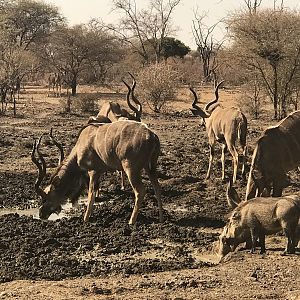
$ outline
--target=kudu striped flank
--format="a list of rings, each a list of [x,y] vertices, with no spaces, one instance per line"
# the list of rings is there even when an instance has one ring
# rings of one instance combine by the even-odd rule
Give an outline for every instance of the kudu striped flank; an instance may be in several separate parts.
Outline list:
[[[89,124],[84,127],[80,133],[76,143],[70,153],[62,162],[52,177],[49,185],[44,190],[40,186],[46,174],[46,166],[45,161],[39,149],[42,136],[37,143],[35,141],[32,153],[32,160],[38,168],[38,177],[35,184],[35,189],[37,193],[42,199],[42,205],[40,208],[39,215],[41,219],[46,219],[53,213],[59,213],[63,204],[69,199],[75,203],[88,180],[88,202],[86,211],[83,219],[87,223],[90,217],[95,199],[95,194],[98,189],[99,181],[101,175],[108,171],[121,170],[125,172],[133,189],[135,196],[135,203],[129,224],[135,224],[139,209],[146,193],[141,174],[144,169],[152,184],[158,202],[159,214],[159,220],[163,221],[163,216],[161,198],[161,189],[158,181],[156,169],[158,157],[160,153],[160,144],[158,136],[144,124],[128,120],[121,120],[116,122],[106,124],[96,123]]]

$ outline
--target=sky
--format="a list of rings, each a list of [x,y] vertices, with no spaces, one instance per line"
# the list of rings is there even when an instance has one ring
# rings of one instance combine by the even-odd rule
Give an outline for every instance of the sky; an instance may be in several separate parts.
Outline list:
[[[193,12],[196,8],[201,16],[204,12],[206,14],[205,23],[210,26],[216,23],[230,13],[240,9],[245,6],[244,0],[182,0],[173,13],[173,25],[177,28],[177,32],[173,35],[192,49],[196,49],[196,44],[195,44],[192,32],[192,20],[195,18]],[[71,26],[76,24],[87,23],[90,19],[95,18],[101,19],[106,23],[116,23],[121,16],[117,11],[112,11],[112,0],[44,0],[43,2],[57,6],[62,14]],[[300,0],[284,0],[284,6],[293,9],[300,10]],[[273,7],[274,1],[281,5],[281,0],[262,0],[262,6],[267,7]],[[141,8],[145,7],[149,4],[150,0],[136,0],[137,8]],[[215,33],[216,39],[222,39],[225,29],[220,26]]]

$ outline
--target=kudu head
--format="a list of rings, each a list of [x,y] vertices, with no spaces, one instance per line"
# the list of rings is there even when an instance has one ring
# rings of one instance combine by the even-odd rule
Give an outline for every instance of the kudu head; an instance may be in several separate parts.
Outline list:
[[[129,115],[129,119],[132,119],[140,122],[141,120],[142,110],[142,106],[141,104],[134,94],[134,90],[136,86],[136,81],[134,76],[129,72],[128,72],[131,77],[132,77],[133,81],[132,87],[128,86],[130,85],[122,79],[123,83],[125,84],[128,89],[127,95],[126,98],[128,107],[134,112],[134,116],[130,117]],[[138,107],[136,108],[130,101],[130,94],[132,100],[135,104]]]
[[[203,109],[198,105],[199,103],[198,98],[196,93],[191,87],[189,88],[192,93],[194,96],[194,100],[192,104],[192,107],[191,112],[195,115],[200,116],[203,120],[205,125],[205,119],[210,117],[212,112],[216,107],[219,97],[218,90],[220,86],[224,81],[221,81],[220,83],[216,85],[215,90],[215,98],[208,103]]]
[[[38,170],[38,177],[34,185],[35,190],[38,195],[42,199],[42,204],[39,210],[39,217],[42,219],[48,219],[53,212],[58,214],[61,210],[61,206],[64,195],[60,192],[59,185],[59,178],[54,176],[51,180],[50,184],[44,189],[41,188],[41,184],[46,176],[46,163],[44,158],[42,154],[39,149],[40,144],[42,139],[45,134],[42,134],[38,141],[34,140],[33,149],[31,155],[32,162],[37,166]],[[55,141],[52,134],[52,128],[50,132],[50,137],[54,144],[59,148],[60,153],[59,166],[64,158],[64,155],[62,145]]]

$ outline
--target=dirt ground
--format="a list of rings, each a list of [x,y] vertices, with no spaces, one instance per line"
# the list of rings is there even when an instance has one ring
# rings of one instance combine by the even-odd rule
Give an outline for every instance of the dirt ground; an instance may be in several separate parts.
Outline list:
[[[40,204],[33,187],[37,171],[30,158],[33,140],[52,128],[57,140],[62,142],[67,153],[76,141],[77,134],[90,114],[63,114],[60,107],[61,99],[47,96],[46,90],[38,87],[28,87],[22,93],[17,108],[18,116],[13,118],[10,111],[0,118],[0,299],[221,299],[300,299],[300,273],[299,248],[295,255],[280,256],[285,244],[285,238],[280,234],[267,238],[267,254],[263,256],[257,253],[253,255],[242,249],[229,255],[225,262],[218,264],[215,253],[217,240],[229,212],[225,196],[226,184],[221,179],[220,147],[217,152],[211,180],[205,180],[208,163],[208,144],[204,128],[199,126],[199,120],[189,112],[191,99],[189,94],[183,90],[168,112],[157,116],[146,108],[142,120],[159,135],[161,143],[161,152],[158,169],[162,191],[165,220],[161,225],[158,221],[158,212],[154,194],[145,175],[144,180],[147,187],[147,193],[143,207],[139,214],[136,226],[127,225],[133,205],[133,194],[128,182],[124,192],[120,188],[120,179],[116,173],[104,175],[101,184],[101,195],[93,212],[90,223],[83,224],[84,204],[77,209],[66,207],[66,217],[43,221],[36,218],[37,209]],[[254,144],[264,128],[275,123],[267,113],[260,121],[249,119],[248,152],[248,171]],[[58,151],[46,136],[41,147],[51,174],[57,165]],[[225,106],[233,104],[238,96],[238,91],[220,90],[220,97]],[[294,171],[289,174],[291,183],[284,193],[299,191],[299,174]],[[99,94],[99,105],[106,100],[113,100],[125,105],[124,95],[105,94]],[[244,196],[246,182],[239,177],[236,187],[240,195]],[[231,160],[228,154],[226,162],[227,179],[231,174]],[[87,195],[83,195],[80,202],[84,203]],[[211,96],[204,92],[203,100]]]

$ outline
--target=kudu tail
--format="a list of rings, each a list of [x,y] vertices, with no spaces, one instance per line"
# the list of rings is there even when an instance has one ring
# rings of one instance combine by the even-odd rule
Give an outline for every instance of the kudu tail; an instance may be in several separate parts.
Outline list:
[[[238,140],[241,146],[244,148],[246,147],[247,128],[247,121],[246,117],[242,114],[242,118],[239,121],[237,130]]]
[[[150,173],[155,174],[156,174],[157,163],[160,152],[160,142],[157,136],[153,133],[150,138],[151,138],[152,142],[150,142],[152,147],[151,152],[150,158],[148,164],[148,169]]]

